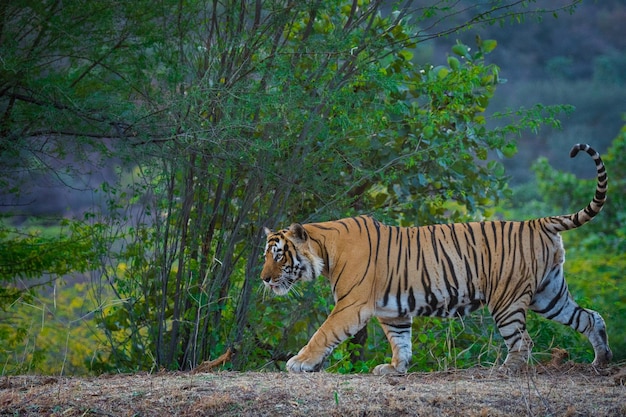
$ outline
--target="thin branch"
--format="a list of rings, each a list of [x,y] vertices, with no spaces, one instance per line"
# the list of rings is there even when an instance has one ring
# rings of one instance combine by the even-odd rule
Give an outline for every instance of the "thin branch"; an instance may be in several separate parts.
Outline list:
[[[123,34],[115,45],[109,50],[105,53],[99,58],[97,60],[93,61],[91,65],[87,67],[79,77],[71,83],[70,87],[73,88],[86,76],[97,66],[106,58],[110,55],[115,51],[119,49],[127,38],[129,34]]]

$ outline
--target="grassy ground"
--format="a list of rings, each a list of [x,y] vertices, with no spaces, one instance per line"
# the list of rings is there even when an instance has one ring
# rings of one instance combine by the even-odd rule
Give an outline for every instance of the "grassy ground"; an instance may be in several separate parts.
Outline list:
[[[515,376],[503,374],[494,369],[479,368],[446,372],[412,374],[382,377],[360,374],[344,375],[325,373],[297,374],[265,372],[164,373],[152,374],[109,375],[89,378],[32,376],[0,377],[0,415],[111,416],[175,416],[200,415],[249,416],[556,416],[626,416],[626,371],[615,366],[600,373],[588,365],[568,363],[557,365],[540,365]]]

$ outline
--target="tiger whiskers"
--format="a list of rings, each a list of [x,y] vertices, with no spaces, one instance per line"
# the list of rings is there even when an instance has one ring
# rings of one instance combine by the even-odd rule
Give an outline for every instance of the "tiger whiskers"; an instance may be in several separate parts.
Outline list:
[[[262,301],[264,302],[266,301],[266,297],[269,290],[269,288],[267,285],[263,284],[263,285],[257,287],[257,293],[261,293],[262,297]]]
[[[262,300],[265,301],[269,295],[274,297],[277,296],[283,296],[290,300],[295,299],[301,298],[303,295],[302,291],[297,285],[291,284],[284,282],[282,282],[275,286],[267,284],[258,287],[257,291],[262,293]],[[280,290],[280,293],[276,292],[273,288],[276,288]]]
[[[291,299],[295,299],[302,298],[303,294],[302,290],[297,286],[295,285],[291,285],[287,292],[286,296]]]

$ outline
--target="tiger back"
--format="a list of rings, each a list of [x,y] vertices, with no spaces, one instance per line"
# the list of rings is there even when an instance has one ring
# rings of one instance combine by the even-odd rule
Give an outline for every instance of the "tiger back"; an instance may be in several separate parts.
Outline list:
[[[366,215],[321,223],[293,224],[287,229],[275,232],[266,229],[267,239],[264,267],[261,276],[266,287],[281,295],[289,292],[297,281],[309,281],[322,274],[329,279],[336,305],[327,319],[300,351],[286,363],[287,370],[296,372],[319,370],[325,359],[337,345],[365,326],[371,317],[377,317],[392,348],[392,363],[379,365],[373,370],[375,374],[406,373],[411,357],[412,317],[419,316],[452,317],[465,315],[483,306],[487,306],[508,348],[508,354],[503,366],[516,371],[527,362],[533,344],[526,330],[526,313],[530,309],[545,317],[570,326],[586,336],[594,348],[594,366],[604,366],[612,358],[604,320],[597,312],[579,307],[570,296],[563,274],[564,252],[560,232],[578,227],[592,219],[601,209],[606,197],[607,177],[600,155],[587,145],[576,145],[571,152],[572,157],[581,150],[589,154],[596,163],[597,181],[595,197],[585,208],[571,215],[554,216],[525,221],[493,221],[409,227],[387,226]]]

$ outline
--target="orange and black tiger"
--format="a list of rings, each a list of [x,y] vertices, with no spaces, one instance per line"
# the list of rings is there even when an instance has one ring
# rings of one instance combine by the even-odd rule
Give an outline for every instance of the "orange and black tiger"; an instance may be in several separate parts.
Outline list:
[[[599,154],[586,144],[573,146],[570,156],[574,157],[580,150],[588,153],[596,163],[597,183],[594,198],[585,208],[573,214],[548,217],[525,221],[490,221],[434,225],[418,227],[398,227],[383,225],[371,217],[365,216],[312,224],[293,224],[287,229],[275,232],[266,229],[267,241],[264,266],[260,276],[267,287],[280,295],[287,294],[296,282],[312,280],[321,274],[329,279],[336,304],[330,315],[303,348],[287,362],[287,369],[294,372],[319,370],[324,360],[337,345],[361,329],[373,315],[378,318],[392,349],[392,363],[379,365],[373,370],[375,374],[405,373],[412,355],[411,341],[412,317],[422,315],[443,317],[462,316],[483,306],[487,306],[509,351],[503,367],[514,370],[527,363],[533,343],[526,330],[526,315],[529,308],[544,317],[572,327],[587,337],[595,352],[594,366],[605,366],[612,358],[604,320],[598,312],[580,307],[571,297],[563,276],[564,250],[559,232],[577,228],[596,216],[606,201],[607,175]]]

